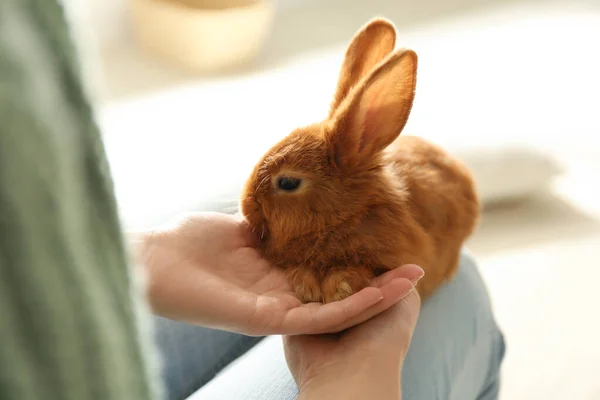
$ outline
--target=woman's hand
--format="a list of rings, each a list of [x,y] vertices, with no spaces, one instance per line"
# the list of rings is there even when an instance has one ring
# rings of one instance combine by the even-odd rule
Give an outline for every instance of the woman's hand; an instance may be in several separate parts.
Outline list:
[[[422,274],[420,267],[410,265],[401,267],[387,273],[374,280],[373,285],[341,301],[324,305],[319,303],[302,304],[290,288],[283,272],[262,259],[255,248],[256,240],[241,218],[220,213],[198,213],[185,216],[172,226],[139,236],[136,257],[145,268],[149,286],[148,291],[150,304],[156,313],[169,318],[252,335],[283,334],[307,334],[337,332],[364,321],[380,313],[396,303]]]
[[[404,358],[408,350],[420,309],[420,299],[416,290],[412,290],[400,301],[381,314],[359,325],[337,334],[284,336],[284,346],[287,363],[300,391],[299,399],[325,399],[329,398],[362,399],[372,398],[381,399],[401,399],[401,371]]]

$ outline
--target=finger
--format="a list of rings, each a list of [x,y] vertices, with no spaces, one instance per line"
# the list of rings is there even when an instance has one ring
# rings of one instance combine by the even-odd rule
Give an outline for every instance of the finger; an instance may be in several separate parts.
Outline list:
[[[370,329],[372,329],[376,326],[380,326],[382,328],[390,328],[387,330],[392,332],[395,330],[400,329],[407,334],[403,336],[395,333],[395,337],[409,337],[412,333],[417,321],[420,309],[420,297],[417,290],[413,290],[384,312],[369,321]],[[362,325],[356,328],[360,330],[360,327],[366,325]],[[380,334],[384,331],[382,330]]]
[[[389,271],[375,278],[371,282],[372,286],[377,287],[381,287],[385,285],[395,279],[401,278],[405,278],[411,280],[414,285],[424,276],[424,272],[422,268],[414,264],[406,264],[399,267]]]
[[[421,305],[421,298],[416,290],[410,293],[401,300],[401,303],[404,309],[406,315],[410,316],[410,325],[414,331],[420,311]]]
[[[385,295],[380,288],[367,287],[359,292],[340,301],[318,305],[312,304],[305,306],[297,307],[290,309],[284,318],[282,325],[283,334],[293,335],[315,333],[320,333],[331,331],[331,328],[341,324],[345,321],[350,320],[361,314],[385,298]]]
[[[392,307],[389,315],[383,314],[384,318],[379,322],[390,328],[387,332],[390,332],[393,336],[386,343],[393,343],[401,346],[401,353],[406,356],[410,346],[420,311],[421,301],[418,291],[414,290],[398,302],[398,304]],[[378,332],[385,332],[385,330],[380,328]],[[379,318],[378,316],[374,321]]]
[[[415,288],[413,284],[410,280],[403,278],[397,278],[381,287],[381,290],[384,297],[381,301],[352,318],[345,320],[338,325],[332,325],[323,331],[317,333],[332,333],[344,330],[361,323],[375,316],[388,309],[410,294]]]
[[[407,264],[386,273],[375,280],[376,287],[367,288],[341,301],[329,303],[324,305],[320,303],[312,303],[289,310],[281,326],[285,334],[293,335],[300,334],[331,333],[337,332],[365,321],[387,309],[414,289],[414,284],[423,276],[424,272],[419,266],[412,264]]]

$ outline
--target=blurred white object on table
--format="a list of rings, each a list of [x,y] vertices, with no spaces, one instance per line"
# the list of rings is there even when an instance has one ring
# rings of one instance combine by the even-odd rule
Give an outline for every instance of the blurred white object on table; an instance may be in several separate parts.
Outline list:
[[[132,24],[134,35],[138,42],[145,51],[187,69],[205,72],[233,68],[251,62],[261,50],[270,30],[274,13],[274,6],[270,0],[130,0]]]

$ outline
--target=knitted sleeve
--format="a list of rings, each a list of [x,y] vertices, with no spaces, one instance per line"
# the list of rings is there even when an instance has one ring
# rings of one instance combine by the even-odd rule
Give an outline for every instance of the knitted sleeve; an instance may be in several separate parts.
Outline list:
[[[0,5],[0,399],[89,400],[122,400],[151,399],[157,396],[156,383],[149,371],[137,317],[132,285],[104,150],[79,78],[79,73],[62,9],[55,0],[1,0]]]

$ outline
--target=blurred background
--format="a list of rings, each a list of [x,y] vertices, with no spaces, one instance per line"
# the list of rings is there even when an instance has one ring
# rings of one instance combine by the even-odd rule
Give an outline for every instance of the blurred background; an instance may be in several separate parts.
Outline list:
[[[235,211],[239,189],[255,162],[274,142],[299,125],[313,122],[325,116],[345,49],[352,35],[371,18],[381,16],[390,19],[398,29],[398,46],[413,48],[419,55],[419,79],[413,112],[404,133],[419,135],[439,143],[466,162],[474,172],[485,207],[481,228],[468,245],[478,260],[508,345],[501,399],[600,399],[600,383],[596,373],[600,360],[600,322],[597,310],[600,300],[595,294],[600,278],[600,1],[596,0],[418,0],[65,0],[82,53],[90,89],[96,100],[98,120],[102,127],[124,223],[128,229],[139,229],[156,224],[183,210]]]

